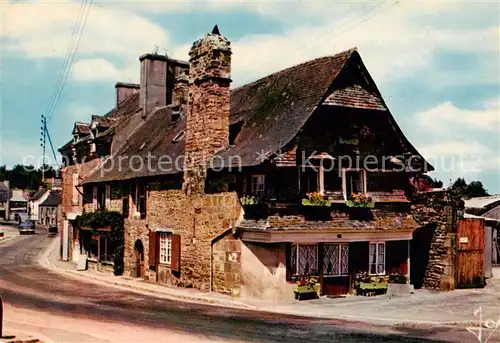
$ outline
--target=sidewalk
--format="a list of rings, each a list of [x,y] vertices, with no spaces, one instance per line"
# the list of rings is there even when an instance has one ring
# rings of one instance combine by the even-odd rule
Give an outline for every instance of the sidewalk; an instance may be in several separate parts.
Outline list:
[[[46,251],[39,257],[39,264],[43,267],[51,270],[57,273],[83,280],[123,289],[166,299],[189,302],[202,303],[219,306],[244,309],[255,309],[255,307],[232,298],[223,294],[202,292],[195,289],[191,289],[175,287],[170,287],[148,282],[142,279],[131,278],[122,276],[116,276],[92,270],[82,271],[77,271],[77,267],[75,263],[62,261],[59,258],[59,248],[58,250],[59,239],[56,238]]]
[[[94,271],[76,271],[75,263],[59,261],[58,257],[57,240],[51,246],[40,258],[40,265],[59,273],[93,282],[167,299],[208,304],[220,306],[326,319],[347,319],[374,323],[437,326],[458,325],[463,326],[477,324],[479,318],[474,317],[474,312],[481,306],[484,320],[490,319],[496,321],[500,319],[500,268],[494,270],[496,278],[488,280],[488,286],[483,289],[458,290],[450,292],[432,292],[418,289],[415,295],[390,298],[386,296],[369,297],[351,296],[335,299],[324,297],[316,300],[281,302],[276,301],[245,298],[232,298],[223,294],[201,292],[194,289],[175,288],[151,283],[142,280],[123,277],[118,277]]]
[[[7,241],[19,235],[19,231],[17,227],[15,226],[0,224],[0,243],[6,242]]]

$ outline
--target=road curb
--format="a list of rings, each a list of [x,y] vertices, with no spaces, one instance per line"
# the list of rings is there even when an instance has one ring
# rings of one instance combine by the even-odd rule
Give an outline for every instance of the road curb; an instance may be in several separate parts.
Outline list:
[[[181,301],[190,303],[203,304],[215,306],[264,312],[309,318],[354,321],[369,323],[390,325],[395,327],[402,326],[452,327],[465,327],[478,324],[473,320],[466,320],[444,321],[437,322],[431,321],[395,318],[373,317],[353,315],[330,314],[318,312],[314,313],[305,313],[298,309],[259,307],[250,305],[236,301],[226,301],[218,299],[210,299],[193,296],[163,292],[158,293],[153,290],[124,282],[104,280],[94,275],[85,275],[77,271],[67,270],[56,266],[49,261],[49,256],[56,247],[58,241],[57,237],[52,244],[43,252],[39,256],[38,262],[43,268],[54,271],[54,272],[98,284],[114,287],[119,289],[132,291],[138,293],[175,301]]]
[[[142,287],[139,285],[133,285],[119,280],[113,281],[106,280],[93,275],[87,274],[83,275],[81,272],[63,269],[55,265],[49,261],[49,256],[55,248],[58,242],[58,235],[52,244],[44,251],[39,255],[38,264],[44,268],[60,274],[69,276],[84,280],[107,285],[112,287],[130,290],[138,293],[150,295],[159,298],[177,301],[181,301],[193,303],[201,303],[209,305],[240,309],[254,310],[258,308],[236,301],[227,301],[216,299],[211,299],[193,296],[169,293],[163,291],[158,293],[146,287]]]

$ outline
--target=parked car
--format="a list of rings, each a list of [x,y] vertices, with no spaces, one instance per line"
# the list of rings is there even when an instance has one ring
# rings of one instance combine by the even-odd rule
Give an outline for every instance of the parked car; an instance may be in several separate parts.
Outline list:
[[[35,223],[29,216],[29,215],[24,214],[20,214],[19,217],[19,231],[21,235],[24,234],[34,234],[35,232]]]

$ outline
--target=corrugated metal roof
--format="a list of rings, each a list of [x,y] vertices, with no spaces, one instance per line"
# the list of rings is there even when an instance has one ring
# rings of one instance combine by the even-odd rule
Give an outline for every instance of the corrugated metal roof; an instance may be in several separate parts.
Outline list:
[[[500,195],[491,195],[493,196],[478,197],[469,199],[464,201],[465,203],[465,207],[468,208],[482,208],[492,204],[496,202],[500,202]]]

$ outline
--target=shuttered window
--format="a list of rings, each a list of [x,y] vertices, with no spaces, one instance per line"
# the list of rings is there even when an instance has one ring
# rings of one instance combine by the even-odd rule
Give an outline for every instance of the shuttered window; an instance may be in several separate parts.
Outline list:
[[[170,233],[160,233],[158,234],[159,238],[159,263],[166,264],[170,264],[171,262],[171,238],[172,238]]]
[[[181,254],[181,236],[177,234],[172,234],[171,237],[171,270],[175,272],[180,272]]]

